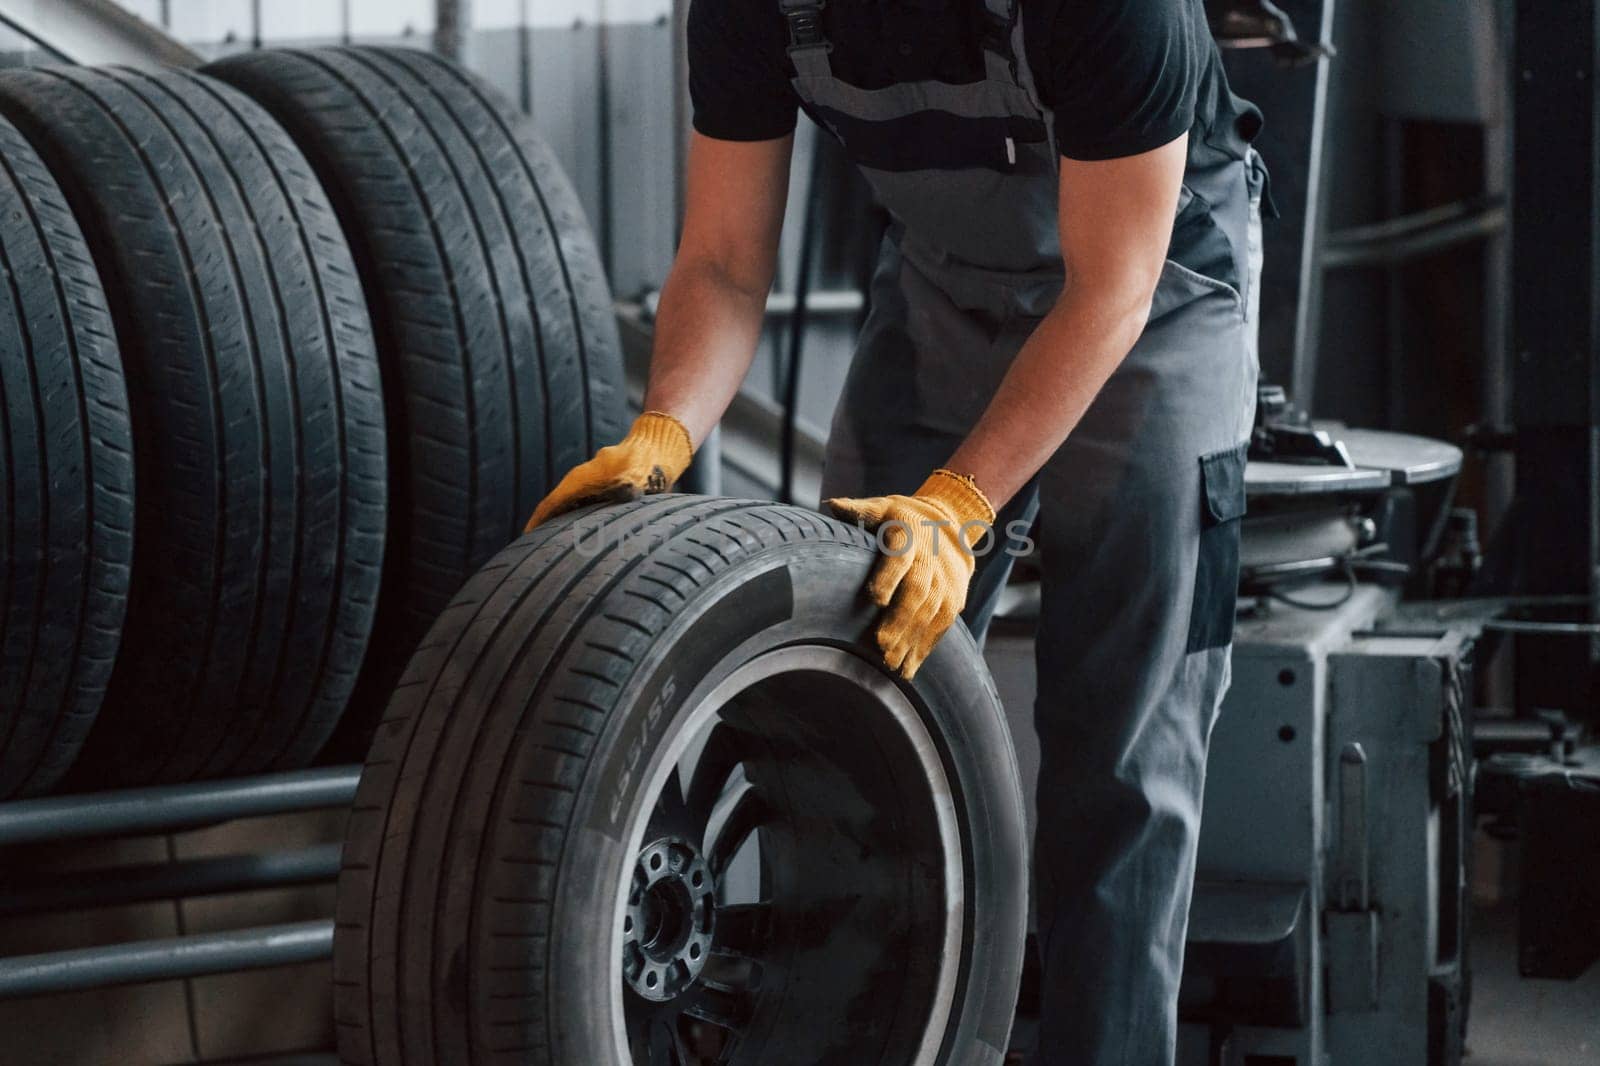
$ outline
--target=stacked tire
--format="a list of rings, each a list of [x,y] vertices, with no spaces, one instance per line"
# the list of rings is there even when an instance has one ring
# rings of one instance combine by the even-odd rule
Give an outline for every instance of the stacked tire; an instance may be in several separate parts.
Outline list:
[[[239,93],[189,73],[70,70],[25,72],[0,79],[0,107],[49,161],[93,248],[117,327],[135,434],[135,552],[128,624],[99,719],[75,769],[82,781],[124,785],[297,765],[315,756],[343,707],[370,633],[382,554],[386,491],[379,377],[370,329],[350,258],[329,204],[287,137]]]
[[[0,378],[0,797],[43,791],[56,783],[74,757],[101,702],[119,646],[128,596],[133,534],[133,450],[125,385],[105,298],[83,237],[59,189],[36,154],[11,124],[0,120]]]
[[[346,757],[361,758],[410,652],[464,582],[519,532],[548,486],[623,431],[620,344],[599,257],[576,197],[549,150],[504,101],[471,75],[431,54],[405,49],[334,48],[243,53],[205,68],[258,100],[296,138],[334,201],[354,252],[383,359],[393,468],[389,553],[375,645],[335,749]]]
[[[434,60],[373,49],[244,56],[207,72],[67,68],[6,72],[0,82],[0,650],[0,798],[49,790],[157,783],[308,766],[348,716],[339,755],[359,758],[401,666],[431,619],[472,572],[511,539],[554,475],[620,431],[619,350],[597,258],[569,189],[523,120],[468,76]]]

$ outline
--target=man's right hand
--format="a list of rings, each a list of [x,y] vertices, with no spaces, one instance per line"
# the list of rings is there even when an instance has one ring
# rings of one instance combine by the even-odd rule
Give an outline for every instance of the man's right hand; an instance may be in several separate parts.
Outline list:
[[[633,500],[639,496],[667,492],[689,466],[693,451],[692,439],[687,429],[676,417],[659,411],[646,411],[636,419],[627,435],[618,444],[602,448],[592,459],[572,469],[535,509],[523,532],[528,532],[554,516],[592,504]]]

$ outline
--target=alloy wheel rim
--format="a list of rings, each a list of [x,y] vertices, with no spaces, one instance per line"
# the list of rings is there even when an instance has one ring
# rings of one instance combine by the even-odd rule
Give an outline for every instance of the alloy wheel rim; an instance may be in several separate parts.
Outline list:
[[[942,757],[919,711],[891,679],[844,648],[793,645],[760,655],[728,676],[684,711],[640,793],[629,821],[634,858],[618,905],[613,1016],[619,1062],[642,1066],[746,1066],[771,1059],[761,1049],[815,1040],[815,1027],[840,1027],[839,1018],[810,1017],[783,1003],[789,986],[805,989],[816,1014],[849,1013],[851,982],[883,960],[906,958],[883,990],[887,1021],[869,1023],[863,1061],[933,1066],[951,1021],[962,951],[966,898],[960,827]],[[883,943],[853,949],[850,935]],[[844,847],[860,849],[860,857],[839,858]]]

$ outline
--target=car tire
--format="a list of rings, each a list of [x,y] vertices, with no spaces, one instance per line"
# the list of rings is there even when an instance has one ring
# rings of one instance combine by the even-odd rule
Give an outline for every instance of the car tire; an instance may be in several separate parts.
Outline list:
[[[348,827],[335,937],[336,1014],[343,1062],[365,1066],[475,1063],[529,1066],[699,1064],[998,1065],[1011,1027],[1027,925],[1024,816],[1014,752],[993,685],[973,640],[958,624],[908,683],[887,672],[871,638],[876,611],[861,590],[875,556],[866,533],[797,507],[667,494],[553,520],[504,550],[466,584],[415,652],[374,742]]]
[[[121,638],[129,588],[134,519],[134,474],[126,386],[103,290],[78,225],[39,157],[11,124],[0,119],[0,317],[0,799],[38,794],[50,788],[69,767],[100,707]]]
[[[330,195],[351,243],[378,335],[388,405],[392,504],[388,559],[374,649],[349,716],[332,748],[338,756],[360,760],[395,682],[416,643],[465,580],[520,532],[536,504],[566,471],[621,436],[624,425],[620,342],[599,257],[575,193],[529,121],[476,77],[433,55],[406,48],[343,48],[243,52],[204,69],[251,95],[284,125],[306,153]]]

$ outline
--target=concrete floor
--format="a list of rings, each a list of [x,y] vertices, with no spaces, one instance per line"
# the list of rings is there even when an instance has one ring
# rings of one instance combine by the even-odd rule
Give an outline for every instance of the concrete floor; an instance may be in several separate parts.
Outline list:
[[[1472,957],[1473,989],[1468,1034],[1468,1066],[1600,1066],[1600,964],[1595,965],[1577,982],[1526,980],[1517,975],[1516,946],[1517,932],[1515,907],[1503,905],[1473,913]]]
[[[1465,1066],[1600,1066],[1600,962],[1576,982],[1526,980],[1517,975],[1517,920],[1514,905],[1501,905],[1474,911],[1472,938],[1473,991]],[[1030,1047],[1035,1025],[1033,1018],[1019,1018],[1012,1042],[1016,1048]],[[1407,1063],[1332,1063],[1328,1066],[1425,1066]],[[1009,1061],[1021,1062],[1020,1055]]]

